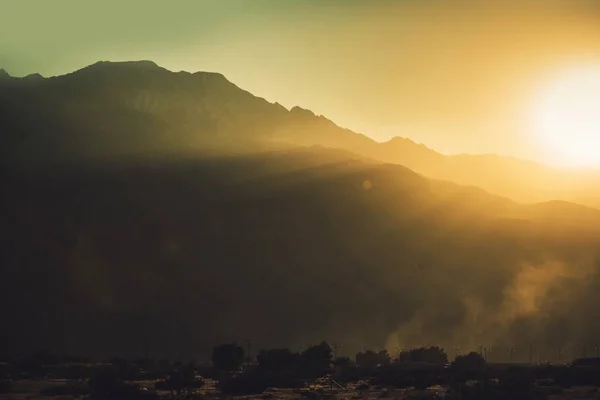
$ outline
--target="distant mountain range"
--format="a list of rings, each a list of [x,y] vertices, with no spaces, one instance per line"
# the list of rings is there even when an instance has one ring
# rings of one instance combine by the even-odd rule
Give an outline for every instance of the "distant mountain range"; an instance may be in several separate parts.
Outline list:
[[[0,358],[43,348],[69,355],[142,357],[146,341],[151,357],[189,358],[209,356],[212,344],[251,339],[255,348],[305,345],[323,340],[376,347],[430,343],[467,350],[485,346],[536,346],[551,353],[560,345],[594,346],[600,333],[598,304],[600,293],[600,210],[558,199],[534,186],[528,194],[554,200],[527,205],[489,192],[491,186],[511,194],[511,185],[524,186],[521,176],[549,176],[559,182],[563,176],[536,164],[492,156],[444,156],[404,138],[380,144],[299,107],[289,110],[243,91],[216,73],[172,73],[149,62],[98,63],[68,75],[48,79],[35,76],[19,79],[0,73],[0,180],[3,192],[0,198],[0,316]],[[486,170],[494,174],[479,187],[452,182],[476,182]]]
[[[554,169],[531,162],[492,155],[466,155],[446,156],[405,138],[396,138],[384,143],[377,143],[366,136],[340,127],[326,118],[299,107],[288,110],[276,103],[272,104],[239,88],[219,73],[173,73],[149,61],[134,62],[100,62],[67,75],[45,79],[38,75],[12,79],[6,72],[0,73],[0,121],[3,158],[31,162],[52,158],[57,159],[107,157],[176,153],[191,154],[225,146],[234,147],[241,151],[278,147],[286,145],[317,145],[342,149],[383,162],[401,164],[428,177],[479,187],[490,192],[525,202],[564,200],[600,208],[600,172],[585,172]]]

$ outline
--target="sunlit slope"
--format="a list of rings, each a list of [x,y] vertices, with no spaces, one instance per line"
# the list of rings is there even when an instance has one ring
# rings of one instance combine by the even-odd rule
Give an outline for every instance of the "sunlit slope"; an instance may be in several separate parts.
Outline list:
[[[0,292],[4,324],[2,344],[12,351],[42,347],[69,353],[134,356],[143,354],[141,337],[146,334],[152,356],[208,355],[212,343],[250,338],[255,346],[301,345],[323,339],[380,346],[401,334],[404,340],[465,346],[521,344],[533,339],[550,349],[555,343],[592,341],[600,332],[592,325],[580,330],[580,320],[596,318],[596,309],[583,306],[600,300],[595,285],[600,233],[600,212],[570,205],[523,206],[477,189],[429,180],[401,166],[368,161],[341,151],[319,147],[243,155],[134,161],[75,168],[67,165],[35,170],[3,172],[4,194],[0,203],[3,218]],[[513,310],[513,293],[523,293],[520,281],[532,284],[536,300],[525,311]],[[581,220],[555,218],[563,208],[588,214]],[[531,279],[531,266],[548,280]],[[565,278],[557,286],[556,264]],[[537,335],[539,329],[549,329],[542,340]]]
[[[165,154],[193,154],[227,146],[229,151],[246,152],[250,149],[289,145],[318,145],[343,149],[385,162],[401,164],[432,178],[477,186],[496,194],[527,202],[564,200],[600,207],[600,177],[598,173],[560,171],[529,162],[490,155],[470,156],[445,156],[407,139],[398,138],[380,144],[363,135],[338,127],[334,122],[298,107],[288,110],[276,103],[272,104],[239,88],[218,73],[172,73],[149,61],[120,63],[100,62],[68,75],[45,79],[38,75],[19,79],[4,74],[0,75],[0,107],[1,159],[29,163],[48,160],[134,157]]]
[[[278,139],[302,145],[319,144],[346,149],[384,162],[402,164],[415,171],[432,178],[480,187],[491,192],[523,202],[537,202],[555,200],[565,200],[600,208],[600,171],[557,169],[527,161],[494,155],[444,155],[406,138],[395,138],[383,143],[376,143],[363,136],[337,126],[332,122],[316,116],[309,118],[304,112],[303,116],[281,130]]]

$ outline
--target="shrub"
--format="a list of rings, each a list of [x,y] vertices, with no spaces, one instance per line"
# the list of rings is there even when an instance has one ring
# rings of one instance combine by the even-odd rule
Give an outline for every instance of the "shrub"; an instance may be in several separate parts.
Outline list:
[[[117,370],[113,368],[104,368],[97,371],[89,381],[89,386],[91,398],[101,400],[116,400],[120,399],[135,400],[158,400],[159,398],[157,394],[143,389],[136,385],[125,383],[119,375]]]
[[[243,362],[244,356],[244,349],[235,343],[231,343],[213,347],[212,362],[214,367],[219,370],[224,371],[235,371],[239,370]]]

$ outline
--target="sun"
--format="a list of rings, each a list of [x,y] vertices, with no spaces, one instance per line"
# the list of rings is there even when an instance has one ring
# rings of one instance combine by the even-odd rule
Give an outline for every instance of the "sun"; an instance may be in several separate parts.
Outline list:
[[[548,156],[548,162],[557,165],[577,167],[600,167],[600,65],[576,68],[556,75],[536,96],[531,117],[531,129],[541,147]]]

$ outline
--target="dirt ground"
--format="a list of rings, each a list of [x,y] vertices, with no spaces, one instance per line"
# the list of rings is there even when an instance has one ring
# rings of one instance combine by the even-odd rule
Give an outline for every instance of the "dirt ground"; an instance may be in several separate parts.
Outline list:
[[[448,390],[446,387],[439,386],[430,388],[425,391],[419,391],[407,389],[378,389],[360,390],[354,385],[343,389],[330,385],[312,385],[301,391],[294,389],[269,388],[261,394],[255,395],[228,397],[232,400],[362,400],[404,400],[445,399]],[[0,400],[82,400],[84,397],[66,396],[59,396],[51,397],[43,396],[39,393],[48,387],[64,385],[67,380],[21,380],[13,383],[13,393],[0,395]],[[561,394],[550,394],[547,400],[600,400],[600,388],[594,387],[574,387],[569,389],[563,389]],[[214,381],[207,380],[205,386],[193,392],[197,399],[214,400],[222,400],[226,398],[221,396],[216,389]],[[154,381],[138,381],[137,384],[150,390],[154,388]],[[170,392],[157,392],[162,398],[169,399]]]

